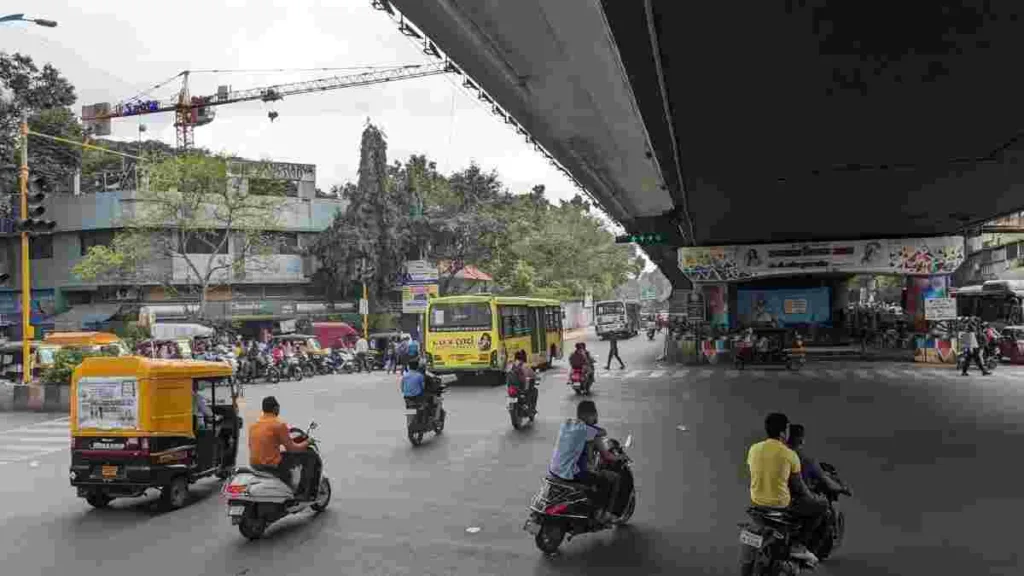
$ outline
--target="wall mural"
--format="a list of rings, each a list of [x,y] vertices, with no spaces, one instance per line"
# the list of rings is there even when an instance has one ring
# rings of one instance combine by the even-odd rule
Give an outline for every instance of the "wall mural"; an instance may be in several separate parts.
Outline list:
[[[843,272],[869,274],[940,275],[953,273],[964,262],[964,241],[961,235],[920,239],[900,239],[834,242],[698,247],[686,247],[678,249],[678,264],[684,275],[696,282],[726,282],[755,278],[790,275],[797,273]]]

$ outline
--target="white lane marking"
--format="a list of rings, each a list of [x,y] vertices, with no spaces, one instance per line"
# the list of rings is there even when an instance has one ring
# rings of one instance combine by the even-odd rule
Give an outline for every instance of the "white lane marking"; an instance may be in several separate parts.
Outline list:
[[[646,372],[642,370],[634,370],[627,372],[623,377],[626,379],[630,379],[638,377],[641,373]]]
[[[895,371],[891,369],[882,369],[877,372],[889,379],[899,379],[899,375]]]
[[[63,444],[70,445],[70,436],[65,437],[18,437],[4,438],[7,440],[25,442],[36,442],[52,444]]]
[[[688,374],[689,370],[687,369],[679,369],[674,372],[671,377],[675,379],[683,378]]]
[[[725,378],[728,379],[734,379],[739,378],[741,374],[740,371],[736,370],[728,370],[725,374]]]
[[[843,376],[843,372],[833,369],[828,369],[824,371],[830,378],[837,379],[841,379]]]
[[[873,379],[869,371],[865,369],[858,369],[854,372],[859,378],[867,380]]]
[[[665,370],[655,370],[650,373],[649,378],[658,378],[663,376],[666,372]]]
[[[683,425],[677,425],[677,430],[684,432],[688,431],[687,427]]]
[[[468,533],[473,534],[479,533],[481,529],[482,528],[473,526],[474,527],[467,527],[465,531]]]

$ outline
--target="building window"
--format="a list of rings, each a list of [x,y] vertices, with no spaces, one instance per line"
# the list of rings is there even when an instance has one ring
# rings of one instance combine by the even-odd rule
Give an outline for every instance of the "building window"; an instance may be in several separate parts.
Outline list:
[[[186,241],[186,248],[185,252],[189,254],[228,254],[229,242],[224,241],[226,230],[217,231],[197,232],[190,235]],[[214,250],[219,246],[219,250]]]
[[[249,194],[258,195],[283,195],[289,197],[298,197],[298,182],[291,180],[279,180],[259,178],[248,178],[248,190]]]
[[[114,230],[105,230],[103,231],[79,232],[80,248],[80,255],[85,256],[93,246],[104,245],[108,246],[112,244],[114,237]]]
[[[273,235],[273,252],[279,254],[297,255],[302,253],[299,243],[299,237],[297,233],[291,233],[285,232],[283,233],[277,233]]]
[[[51,235],[40,235],[30,238],[29,245],[30,260],[43,259],[51,259],[53,256],[53,239]]]

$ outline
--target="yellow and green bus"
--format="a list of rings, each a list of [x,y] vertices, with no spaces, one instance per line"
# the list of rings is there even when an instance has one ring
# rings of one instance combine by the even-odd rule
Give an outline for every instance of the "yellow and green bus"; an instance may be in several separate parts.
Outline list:
[[[549,366],[553,360],[563,358],[562,311],[560,301],[526,297],[506,297],[483,294],[432,298],[429,302],[425,322],[425,346],[427,362],[432,371],[439,373],[467,372],[501,374],[518,350],[526,350],[530,366],[537,368]]]

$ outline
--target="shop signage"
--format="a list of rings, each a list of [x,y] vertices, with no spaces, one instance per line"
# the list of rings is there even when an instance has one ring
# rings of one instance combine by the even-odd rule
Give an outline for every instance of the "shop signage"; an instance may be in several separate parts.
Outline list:
[[[946,236],[921,239],[891,239],[858,241],[699,247],[685,247],[678,249],[678,264],[682,272],[691,280],[701,282],[735,281],[756,278],[811,273],[836,272],[871,274],[940,275],[953,273],[964,261],[964,240],[962,236]]]
[[[425,260],[415,260],[406,262],[401,284],[406,286],[411,285],[437,284],[439,280],[439,274],[436,266]]]
[[[412,286],[405,286],[402,290],[402,313],[422,313],[426,312],[429,299],[438,296],[438,288],[437,284],[428,284],[430,285]]]
[[[924,301],[925,315],[925,320],[931,321],[950,320],[957,318],[956,303],[956,298],[926,298]]]

